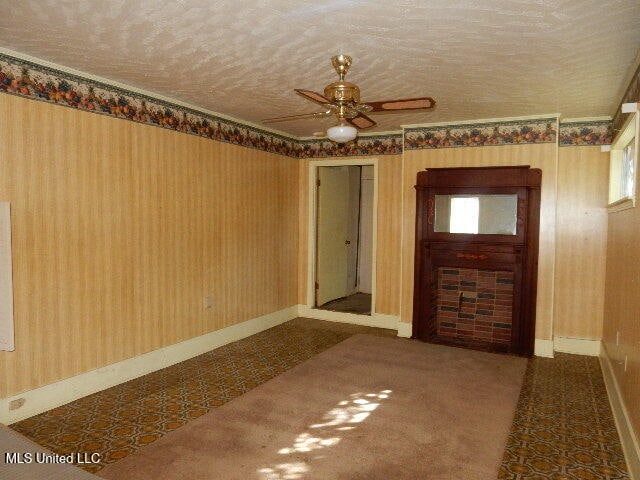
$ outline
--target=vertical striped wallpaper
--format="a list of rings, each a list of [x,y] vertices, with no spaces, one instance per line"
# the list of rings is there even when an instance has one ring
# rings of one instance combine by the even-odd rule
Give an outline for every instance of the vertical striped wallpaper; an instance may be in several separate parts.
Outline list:
[[[43,103],[0,94],[0,200],[12,203],[16,352],[0,352],[0,398],[134,356],[296,304],[298,239],[298,194],[297,159]],[[204,309],[203,302],[206,295],[213,297],[213,309]]]

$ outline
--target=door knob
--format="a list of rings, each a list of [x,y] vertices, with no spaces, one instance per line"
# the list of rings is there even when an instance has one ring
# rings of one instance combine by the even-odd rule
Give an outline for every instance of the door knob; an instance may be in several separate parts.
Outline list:
[[[350,245],[351,244],[350,240],[346,240],[345,243],[345,245]]]

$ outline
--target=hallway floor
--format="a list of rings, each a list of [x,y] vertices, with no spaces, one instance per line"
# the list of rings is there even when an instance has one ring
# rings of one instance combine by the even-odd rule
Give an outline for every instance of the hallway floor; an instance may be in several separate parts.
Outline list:
[[[317,308],[320,309],[348,313],[371,315],[371,310],[372,298],[371,294],[358,292],[349,296],[337,299],[326,303]]]
[[[356,333],[395,336],[396,331],[298,318],[284,324],[170,367],[89,396],[11,426],[38,443],[60,454],[75,452],[102,452],[104,464],[115,462],[210,410],[231,400]],[[502,480],[629,479],[597,358],[558,353],[555,359],[535,358],[529,361],[517,409],[498,478]],[[82,465],[89,471],[97,472],[104,465]]]

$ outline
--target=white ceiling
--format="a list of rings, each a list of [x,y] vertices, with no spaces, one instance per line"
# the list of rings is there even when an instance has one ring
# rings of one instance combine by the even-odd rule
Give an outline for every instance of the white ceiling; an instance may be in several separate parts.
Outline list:
[[[337,77],[330,64],[330,57],[338,52],[353,56],[354,63],[347,79],[360,85],[363,102],[428,95],[437,100],[437,108],[431,112],[374,114],[379,126],[368,131],[393,131],[406,124],[557,113],[566,118],[611,115],[621,96],[623,84],[640,48],[640,0],[318,0],[312,1],[292,0],[166,0],[0,0],[0,46],[187,102],[197,106],[257,123],[268,117],[316,111],[315,105],[294,94],[294,87],[320,91]],[[304,137],[327,126],[332,121],[313,119],[273,125],[279,130]]]

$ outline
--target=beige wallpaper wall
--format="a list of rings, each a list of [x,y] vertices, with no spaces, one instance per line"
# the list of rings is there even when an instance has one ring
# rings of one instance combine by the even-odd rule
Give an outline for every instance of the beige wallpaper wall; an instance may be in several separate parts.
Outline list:
[[[0,199],[12,203],[16,352],[0,352],[0,397],[4,397],[143,353],[296,304],[298,248],[298,160],[153,127],[7,95],[0,95]],[[213,297],[214,308],[205,310],[203,304],[205,294]]]
[[[640,204],[634,208],[609,214],[608,234],[606,279],[603,338],[607,353],[611,360],[616,378],[621,390],[636,435],[640,434]],[[640,173],[637,178],[637,185],[640,185]],[[616,338],[619,333],[619,344],[616,346]]]
[[[609,155],[598,146],[582,146],[559,148],[558,175],[555,283],[554,306],[554,336],[601,340],[604,309],[604,284],[606,265],[607,227],[607,211]]]

